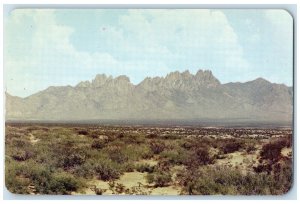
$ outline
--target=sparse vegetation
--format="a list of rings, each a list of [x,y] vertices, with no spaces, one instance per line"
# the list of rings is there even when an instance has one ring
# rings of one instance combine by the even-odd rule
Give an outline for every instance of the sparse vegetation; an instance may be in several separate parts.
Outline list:
[[[89,193],[98,195],[111,194],[130,194],[147,195],[168,189],[173,194],[213,195],[217,194],[244,195],[276,195],[286,193],[292,185],[292,139],[291,129],[206,128],[186,127],[100,126],[77,125],[79,126],[48,124],[44,125],[24,124],[7,124],[5,142],[5,183],[10,192],[22,194],[60,194]],[[138,180],[134,182],[130,180],[123,181],[129,175]],[[97,182],[104,184],[97,187]]]

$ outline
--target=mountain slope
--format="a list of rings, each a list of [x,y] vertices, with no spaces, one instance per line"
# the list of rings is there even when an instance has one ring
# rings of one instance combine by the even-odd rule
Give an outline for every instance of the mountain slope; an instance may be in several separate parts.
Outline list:
[[[178,72],[173,72],[164,77],[145,78],[139,85],[133,85],[127,76],[121,76],[114,78],[103,75],[97,75],[92,82],[87,81],[81,82],[74,87],[70,86],[50,87],[43,91],[37,93],[25,98],[14,97],[6,93],[6,119],[11,120],[90,120],[94,119],[149,120],[200,120],[204,119],[215,120],[232,120],[239,121],[243,120],[256,121],[281,121],[288,122],[292,121],[293,103],[292,105],[293,97],[292,89],[284,85],[271,83],[261,78],[244,83],[232,83],[222,84],[213,75],[210,71],[204,71],[200,70],[194,75],[186,71],[182,73]]]

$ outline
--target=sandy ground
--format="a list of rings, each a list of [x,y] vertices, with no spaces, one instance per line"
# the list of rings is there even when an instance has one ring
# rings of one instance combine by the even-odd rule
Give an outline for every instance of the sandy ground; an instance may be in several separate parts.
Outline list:
[[[258,160],[259,150],[258,150],[252,154],[247,154],[242,152],[238,152],[230,153],[226,155],[226,158],[216,160],[216,165],[224,166],[233,167],[239,168],[243,173],[247,173],[249,170],[250,168],[252,171],[252,167],[259,162]]]
[[[180,193],[180,188],[174,186],[160,187],[156,188],[148,183],[147,182],[146,177],[147,173],[145,172],[143,173],[135,171],[133,172],[127,172],[123,174],[120,178],[114,181],[115,184],[121,184],[125,186],[125,188],[131,189],[132,188],[138,188],[150,195],[179,195]],[[113,195],[113,193],[109,188],[109,182],[99,180],[95,178],[95,179],[92,180],[88,182],[88,188],[82,190],[82,192],[75,192],[71,194],[76,195],[80,195],[84,194],[91,195],[95,195],[95,193],[92,187],[96,187],[104,190],[103,196],[104,195]],[[137,162],[137,164],[140,164],[147,163],[151,165],[156,165],[158,161],[152,160],[142,160]],[[181,168],[181,166],[176,166],[170,171],[174,172]],[[125,193],[120,194],[125,196]]]
[[[158,161],[157,161],[153,159],[147,159],[149,160],[144,159],[136,162],[134,163],[136,164],[150,164],[148,165],[153,166],[157,165]]]
[[[147,173],[143,173],[134,171],[136,172],[129,172],[125,173],[117,180],[115,180],[115,184],[121,184],[125,186],[125,188],[131,189],[132,188],[138,188],[150,195],[180,195],[180,188],[173,185],[165,187],[159,187],[155,188],[154,186],[147,183],[146,177]],[[248,172],[254,165],[258,163],[258,159],[260,150],[259,149],[253,153],[249,154],[242,152],[237,152],[226,154],[224,159],[217,159],[215,165],[234,167],[240,169],[244,173]],[[96,186],[98,188],[106,190],[102,195],[113,195],[113,192],[109,188],[109,182],[102,181],[97,179],[92,179],[88,184],[89,188],[85,189],[80,193],[72,193],[75,195],[82,194],[86,194],[95,195],[95,192],[92,190],[92,186]],[[135,163],[138,164],[148,164],[152,166],[157,165],[157,161],[152,159],[153,160],[141,160]],[[291,156],[292,148],[283,148],[281,152],[283,156]],[[176,172],[182,169],[184,166],[175,166],[170,170],[175,177]],[[123,195],[126,193],[122,193]]]
[[[176,187],[172,186],[162,187],[155,188],[147,183],[145,176],[147,175],[147,173],[133,172],[128,172],[130,173],[125,173],[119,178],[121,179],[115,180],[116,185],[118,183],[123,184],[126,188],[139,187],[140,187],[143,192],[146,192],[151,195],[179,195],[180,193],[180,189]],[[91,181],[87,184],[91,187],[83,190],[83,192],[75,192],[71,194],[76,195],[80,195],[84,194],[89,195],[95,195],[95,193],[92,189],[94,185],[95,186],[104,190],[106,191],[102,194],[105,195],[113,195],[113,191],[109,190],[109,186],[108,182],[103,181],[95,179]],[[122,193],[123,196],[126,193]]]
[[[292,148],[285,148],[287,147],[283,148],[281,151],[281,153],[283,156],[290,157],[292,154]]]
[[[36,138],[35,137],[34,135],[30,133],[29,135],[29,139],[32,144],[34,144],[38,142],[40,140]]]

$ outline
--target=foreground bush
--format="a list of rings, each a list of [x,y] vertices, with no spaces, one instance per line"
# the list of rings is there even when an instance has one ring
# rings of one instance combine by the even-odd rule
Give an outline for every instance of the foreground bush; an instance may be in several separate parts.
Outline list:
[[[264,144],[260,153],[260,155],[262,159],[270,160],[274,162],[275,162],[279,160],[281,156],[281,152],[282,148],[287,147],[290,145],[288,141],[284,139],[278,139],[278,140],[270,142],[271,143]]]
[[[94,167],[95,171],[100,179],[106,181],[111,180],[118,179],[123,172],[121,167],[119,164],[107,159],[106,160],[98,161],[97,162]]]
[[[69,194],[73,191],[76,191],[84,186],[80,179],[76,178],[70,174],[62,171],[58,172],[52,172],[50,168],[44,165],[38,164],[33,161],[26,162],[28,163],[23,163],[7,162],[6,168],[9,169],[12,164],[15,167],[13,171],[6,171],[6,185],[8,189],[13,193],[18,193],[27,194],[31,193],[48,194]]]
[[[167,150],[163,151],[160,155],[161,158],[166,159],[167,159],[170,164],[178,165],[185,164],[187,160],[188,161],[190,156],[187,152],[187,151],[182,148],[176,148],[178,149],[171,150]]]
[[[160,170],[156,170],[152,173],[148,174],[146,178],[148,183],[154,183],[155,187],[161,187],[168,186],[172,180],[172,177],[170,173],[165,171]]]
[[[166,147],[164,143],[157,141],[154,141],[150,142],[150,148],[154,154],[158,154],[162,152],[165,148]]]
[[[75,191],[77,191],[82,185],[82,184],[79,179],[77,179],[73,176],[70,174],[63,172],[59,172],[61,173],[55,173],[53,174],[49,184],[50,191],[55,193],[56,194],[70,194],[70,192]]]
[[[94,140],[91,145],[92,148],[97,149],[101,149],[105,147],[106,143],[104,140],[96,139],[98,140]]]
[[[148,164],[137,164],[139,165],[135,165],[137,166],[135,167],[138,172],[140,172],[145,173],[143,172],[152,173],[154,170],[154,166],[152,166]]]
[[[245,175],[239,170],[226,167],[216,167],[204,166],[192,171],[188,170],[184,170],[176,176],[179,183],[183,186],[182,194],[199,195],[214,195],[218,194],[227,195],[274,195],[283,194],[287,192],[290,188],[291,184],[291,171],[288,167],[284,168],[277,174],[271,174],[269,175],[265,173],[258,174],[249,172]]]
[[[12,158],[16,160],[17,161],[24,161],[30,159],[34,154],[33,152],[29,150],[25,150],[19,149],[20,150],[15,150],[12,154]]]
[[[234,141],[232,141],[230,140],[226,142],[221,148],[221,150],[222,150],[224,154],[232,153],[238,151],[242,146],[241,142],[239,141],[232,140]]]
[[[183,163],[189,168],[194,168],[199,166],[202,165],[212,164],[214,162],[214,158],[211,156],[210,155],[207,147],[198,147],[190,151],[187,160]]]

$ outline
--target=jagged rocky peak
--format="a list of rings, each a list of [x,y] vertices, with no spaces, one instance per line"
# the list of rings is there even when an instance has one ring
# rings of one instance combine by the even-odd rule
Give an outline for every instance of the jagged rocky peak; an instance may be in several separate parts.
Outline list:
[[[95,87],[100,87],[104,85],[108,81],[112,80],[112,76],[107,77],[105,74],[97,74],[95,78],[95,79],[92,80],[92,86]]]
[[[187,78],[193,77],[193,75],[188,71],[190,70],[184,70],[186,71],[182,72],[182,76],[186,77]]]
[[[221,84],[220,83],[219,80],[215,78],[210,70],[200,70],[194,75],[189,72],[189,70],[186,70],[182,72],[177,71],[173,72],[171,72],[164,77],[156,77],[152,78],[148,77],[143,80],[138,86],[148,90],[157,89],[154,87],[158,86],[162,88],[173,89],[187,89],[191,90],[194,89],[198,89],[202,87],[208,87],[206,88],[215,87]]]
[[[156,86],[158,86],[163,82],[164,78],[158,77],[147,77],[137,85],[138,88],[142,88],[146,90],[152,91],[156,90]]]
[[[204,71],[200,69],[196,74],[195,77],[198,83],[198,84],[203,85],[205,85],[207,87],[215,87],[221,84],[219,80],[212,74],[211,70],[204,70]]]
[[[170,80],[177,80],[180,76],[181,75],[179,71],[174,71],[176,72],[170,72],[170,73],[166,75],[165,79]]]
[[[128,77],[125,75],[121,75],[117,77],[116,76],[115,81],[123,83],[130,83],[130,81],[129,77]]]
[[[92,80],[92,87],[102,87],[106,85],[110,86],[121,85],[119,86],[126,85],[130,85],[131,83],[129,77],[128,77],[125,75],[121,75],[114,78],[111,76],[107,76],[104,74],[97,74],[94,80]]]
[[[79,83],[75,86],[77,87],[84,88],[90,87],[91,84],[90,81],[83,81]]]

